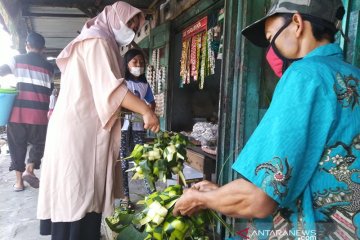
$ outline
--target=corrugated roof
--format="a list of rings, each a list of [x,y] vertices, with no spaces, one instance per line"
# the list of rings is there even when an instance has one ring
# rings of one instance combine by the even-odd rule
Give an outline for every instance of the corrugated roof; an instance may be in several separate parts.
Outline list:
[[[85,17],[66,17],[65,15],[70,13],[75,14],[84,14],[79,10],[74,8],[48,7],[32,7],[28,9],[30,14],[35,13],[47,13],[64,14],[64,16],[34,16],[28,17],[29,19],[31,30],[37,32],[41,34],[45,37],[47,51],[54,52],[58,51],[63,48],[73,39],[78,35],[85,22],[90,18]]]

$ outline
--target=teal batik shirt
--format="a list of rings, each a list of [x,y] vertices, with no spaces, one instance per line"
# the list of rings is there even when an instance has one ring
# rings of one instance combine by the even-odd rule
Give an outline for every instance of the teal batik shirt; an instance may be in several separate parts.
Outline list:
[[[275,90],[272,102],[266,114],[233,165],[233,169],[262,190],[279,204],[278,211],[269,219],[258,221],[254,220],[248,231],[248,235],[260,239],[266,238],[285,239],[330,239],[359,239],[360,235],[360,104],[360,69],[344,62],[341,48],[336,44],[328,44],[317,48],[300,60],[295,62],[289,67],[280,80]]]

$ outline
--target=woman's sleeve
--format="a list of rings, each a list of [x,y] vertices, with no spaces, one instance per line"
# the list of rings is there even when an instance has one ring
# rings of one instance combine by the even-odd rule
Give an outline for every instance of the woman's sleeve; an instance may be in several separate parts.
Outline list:
[[[280,81],[275,93],[270,107],[264,117],[235,162],[232,168],[255,185],[260,188],[268,195],[282,206],[284,206],[298,198],[305,188],[316,170],[326,144],[328,135],[331,128],[334,123],[335,115],[336,99],[334,94],[328,92],[322,84],[320,79],[305,73],[294,73],[287,75],[287,78]]]
[[[120,72],[119,64],[117,57],[117,53],[112,50],[106,40],[100,39],[93,39],[83,42],[85,51],[84,60],[88,76],[91,86],[96,109],[103,127],[109,131],[118,118],[118,114],[120,109],[121,104],[128,90]]]

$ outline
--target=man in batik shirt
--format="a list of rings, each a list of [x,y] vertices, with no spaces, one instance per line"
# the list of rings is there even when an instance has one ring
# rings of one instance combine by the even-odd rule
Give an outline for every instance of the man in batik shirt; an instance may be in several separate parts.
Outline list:
[[[268,47],[266,57],[275,74],[281,77],[275,90],[272,102],[266,114],[235,162],[232,168],[243,176],[221,188],[209,182],[201,182],[184,194],[177,203],[174,210],[174,214],[191,215],[202,209],[209,208],[229,216],[249,219],[262,218],[260,222],[255,220],[248,230],[248,236],[255,236],[260,239],[273,237],[289,239],[296,239],[300,237],[310,237],[344,239],[358,239],[360,235],[360,217],[358,213],[360,209],[360,85],[360,70],[344,61],[342,51],[338,45],[333,43],[344,13],[344,8],[340,0],[280,0],[275,2],[266,16],[243,30],[244,36],[259,47]],[[257,230],[271,230],[262,235]]]

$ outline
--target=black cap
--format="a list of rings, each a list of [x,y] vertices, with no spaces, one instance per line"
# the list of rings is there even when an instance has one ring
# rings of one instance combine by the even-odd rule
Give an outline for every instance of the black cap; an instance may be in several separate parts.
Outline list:
[[[332,25],[335,29],[339,29],[341,25],[341,20],[344,14],[344,8],[341,0],[276,0],[272,5],[266,16],[257,21],[243,29],[242,34],[249,40],[254,44],[260,47],[267,47],[269,43],[265,35],[265,23],[266,19],[278,13],[294,13],[298,12],[301,14],[305,14],[324,20]]]
[[[30,32],[27,37],[26,40],[27,44],[31,45],[29,46],[31,47],[40,50],[44,48],[45,46],[45,40],[43,36],[35,32]]]

